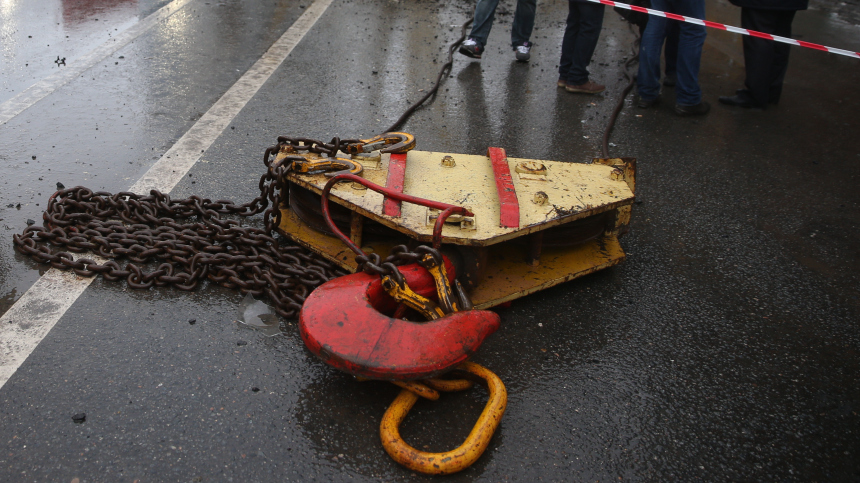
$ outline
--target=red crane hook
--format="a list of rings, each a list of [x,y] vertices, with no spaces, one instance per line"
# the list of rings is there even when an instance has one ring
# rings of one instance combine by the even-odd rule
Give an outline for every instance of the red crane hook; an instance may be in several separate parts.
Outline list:
[[[474,353],[486,337],[496,331],[500,325],[500,317],[492,311],[474,310],[455,312],[429,322],[414,322],[390,317],[398,303],[383,290],[379,276],[362,273],[356,273],[331,280],[315,289],[305,301],[299,319],[301,336],[309,350],[335,368],[362,377],[387,380],[411,380],[432,378],[453,369]],[[434,279],[426,269],[417,264],[399,267],[409,287],[418,294],[432,299],[437,295]],[[453,265],[445,258],[445,266],[450,279],[455,277]]]

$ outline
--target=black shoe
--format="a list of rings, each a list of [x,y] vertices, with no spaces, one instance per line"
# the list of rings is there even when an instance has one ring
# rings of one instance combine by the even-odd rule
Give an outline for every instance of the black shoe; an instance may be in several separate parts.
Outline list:
[[[660,103],[660,96],[652,99],[645,99],[640,97],[636,106],[643,109],[654,107]]]
[[[752,100],[752,96],[750,94],[749,90],[745,88],[740,88],[742,89],[737,89],[735,93],[740,96],[749,100]],[[779,101],[779,97],[775,97],[771,95],[768,101],[768,104],[778,105]]]
[[[685,116],[692,115],[703,115],[709,112],[711,106],[706,101],[702,101],[695,105],[687,105],[675,104],[675,112],[679,115]]]
[[[719,96],[719,102],[726,105],[734,106],[744,108],[752,108],[763,109],[766,107],[760,105],[752,100],[752,99],[741,93],[734,96]]]

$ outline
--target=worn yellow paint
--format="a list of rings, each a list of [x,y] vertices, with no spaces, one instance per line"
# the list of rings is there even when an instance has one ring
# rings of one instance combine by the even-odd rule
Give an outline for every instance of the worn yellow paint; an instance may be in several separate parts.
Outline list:
[[[476,309],[484,309],[498,305],[620,263],[626,257],[616,236],[606,235],[598,239],[589,241],[572,247],[543,249],[539,266],[531,266],[524,262],[525,253],[522,247],[503,243],[490,247],[487,270],[477,287],[471,292],[470,297]],[[355,256],[339,239],[318,232],[304,225],[293,212],[284,209],[282,218],[281,231],[291,239],[349,270],[354,270],[357,266],[354,260]],[[367,246],[384,258],[390,253],[394,244],[374,243]]]
[[[421,397],[431,400],[438,400],[440,396],[438,391],[427,385],[417,381],[405,381],[391,380],[390,382]]]
[[[598,239],[571,247],[559,248],[544,248],[538,266],[532,266],[524,262],[524,253],[521,247],[505,244],[501,244],[490,247],[487,270],[484,276],[470,294],[476,309],[486,309],[530,294],[620,263],[626,257],[616,237],[612,236],[604,236]]]
[[[635,159],[595,159],[591,165],[508,158],[520,202],[521,229],[499,228],[498,198],[489,159],[485,156],[409,151],[407,161],[405,192],[412,195],[467,206],[475,212],[477,229],[470,230],[448,225],[444,229],[444,243],[486,246],[488,263],[484,276],[470,294],[476,308],[489,308],[619,263],[626,257],[617,239],[629,225],[635,185]],[[347,182],[334,187],[331,200],[422,242],[430,242],[432,226],[427,224],[426,208],[404,203],[402,219],[382,215],[383,196],[370,190],[356,190]],[[525,263],[527,249],[521,244],[512,244],[511,239],[607,211],[615,211],[615,219],[601,237],[578,245],[561,248],[543,247],[538,266]],[[356,269],[355,256],[339,239],[318,232],[308,227],[289,209],[283,208],[280,231],[291,239],[349,270]],[[384,154],[379,160],[367,160],[363,177],[384,186],[390,157]],[[291,179],[301,186],[319,193],[327,180],[323,175],[293,175]],[[361,246],[385,257],[389,254],[395,243],[373,241]],[[531,202],[539,192],[547,194],[548,200],[544,205]],[[521,163],[527,163],[530,168],[540,163],[543,169],[515,169]],[[444,157],[454,158],[454,167],[442,166]]]
[[[601,165],[610,166],[621,169],[623,173],[623,178],[632,192],[635,192],[636,158],[624,157],[626,158],[593,158],[592,163]]]
[[[449,380],[451,379],[426,379],[428,380],[421,381],[426,385],[438,391],[449,392],[462,391],[470,388],[474,386],[473,382],[469,380],[463,379]]]
[[[313,229],[301,221],[296,213],[288,209],[281,209],[282,217],[279,231],[286,236],[301,245],[348,270],[355,270],[357,264],[354,259],[355,255],[342,241],[335,237],[329,236]]]
[[[471,362],[464,362],[458,368],[484,379],[488,384],[489,399],[477,422],[462,445],[451,451],[436,453],[420,451],[407,444],[400,435],[398,428],[420,396],[407,389],[403,389],[385,413],[380,428],[380,435],[384,448],[394,460],[412,470],[427,474],[450,474],[463,470],[475,462],[486,449],[505,411],[507,402],[507,392],[500,378],[484,367]]]
[[[389,295],[397,301],[418,312],[428,320],[435,320],[444,317],[445,313],[437,303],[416,293],[406,284],[402,286],[397,284],[391,276],[387,275],[383,275],[381,280],[382,286]]]
[[[634,199],[633,192],[625,177],[612,174],[618,167],[604,164],[584,164],[514,158],[508,158],[520,206],[520,228],[503,228],[499,226],[499,201],[491,164],[487,156],[419,151],[412,150],[407,155],[404,192],[411,195],[466,207],[475,213],[475,229],[462,229],[459,224],[446,225],[442,231],[446,243],[477,246],[487,246],[632,204]],[[400,218],[382,215],[383,196],[370,190],[356,190],[344,183],[331,190],[335,196],[330,200],[421,241],[431,241],[433,225],[428,222],[428,208],[404,202]],[[323,174],[309,175],[292,173],[290,180],[319,194],[328,179]],[[384,154],[377,170],[366,166],[362,176],[376,184],[385,185],[389,156]],[[516,172],[517,165],[537,162],[546,166],[546,174],[541,176]],[[539,191],[549,197],[546,203],[539,205],[531,202]],[[453,167],[443,166],[442,161],[447,156],[456,160]]]

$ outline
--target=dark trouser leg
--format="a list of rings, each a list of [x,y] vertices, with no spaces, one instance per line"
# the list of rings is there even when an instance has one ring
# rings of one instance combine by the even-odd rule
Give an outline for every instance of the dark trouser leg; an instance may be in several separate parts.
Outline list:
[[[782,43],[775,43],[774,48],[774,61],[771,73],[771,83],[769,89],[768,101],[774,104],[778,103],[781,96],[783,83],[788,66],[789,54],[792,46]],[[796,11],[779,11],[777,18],[775,35],[791,38],[791,27]]]
[[[577,7],[577,3],[569,0],[569,12],[566,23],[566,26],[562,42],[561,55],[559,67],[559,79],[569,80],[568,75],[571,65],[580,26],[580,11]]]
[[[678,52],[676,93],[676,103],[680,105],[692,106],[700,103],[702,95],[700,86],[698,82],[702,50],[706,35],[705,27],[688,23],[683,23],[679,25],[680,33]],[[672,8],[667,11],[690,17],[705,19],[705,0],[671,1]]]
[[[745,36],[743,40],[746,77],[745,84],[751,98],[755,103],[761,106],[766,106],[768,102],[777,102],[781,94],[783,80],[787,69],[790,46],[769,40]],[[790,37],[791,27],[795,11],[776,11],[742,8],[741,15],[741,27],[781,36]]]
[[[562,59],[560,63],[560,77],[565,78],[570,84],[579,85],[588,82],[589,78],[588,66],[597,44],[602,26],[604,13],[604,5],[588,3],[569,1],[570,12],[562,46]]]
[[[469,36],[474,38],[480,43],[482,47],[486,45],[487,40],[494,21],[494,14],[498,4],[499,0],[478,0],[476,7],[472,28]]]
[[[664,71],[667,77],[676,73],[677,69],[678,48],[680,33],[680,23],[677,21],[667,21],[666,36],[664,53],[665,61],[665,69]]]
[[[511,32],[511,41],[514,48],[530,40],[534,25],[536,6],[536,0],[518,0]]]
[[[660,93],[660,56],[665,37],[668,19],[656,16],[649,19],[648,23],[642,35],[639,51],[639,63],[637,79],[637,87],[640,98],[647,100],[656,99]],[[657,9],[663,6],[660,1],[652,2],[652,7]]]

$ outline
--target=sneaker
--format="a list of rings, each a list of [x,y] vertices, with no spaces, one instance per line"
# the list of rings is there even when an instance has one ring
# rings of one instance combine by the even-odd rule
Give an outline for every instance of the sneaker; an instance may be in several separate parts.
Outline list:
[[[565,89],[568,92],[574,93],[597,94],[605,90],[605,86],[595,83],[589,79],[586,83],[578,85],[574,85],[566,82]]]
[[[709,112],[710,108],[710,104],[705,101],[701,101],[701,102],[695,105],[687,105],[675,104],[675,112],[679,115],[685,116],[692,115],[703,115]]]
[[[528,61],[530,58],[530,50],[533,44],[527,41],[522,44],[514,48],[515,52],[516,59],[519,61],[524,62]]]
[[[560,88],[566,88],[567,83],[565,79],[561,78],[559,78],[557,82],[557,86]]]
[[[649,108],[654,107],[659,104],[660,100],[659,96],[652,99],[645,99],[640,97],[638,102],[637,107],[645,109]]]
[[[463,42],[459,48],[459,52],[465,56],[473,58],[480,59],[483,48],[474,38],[469,37]]]

